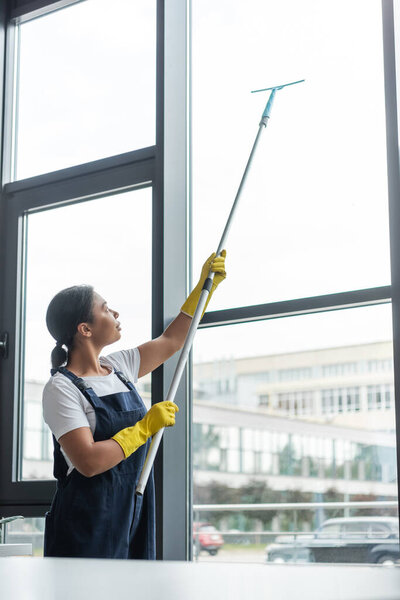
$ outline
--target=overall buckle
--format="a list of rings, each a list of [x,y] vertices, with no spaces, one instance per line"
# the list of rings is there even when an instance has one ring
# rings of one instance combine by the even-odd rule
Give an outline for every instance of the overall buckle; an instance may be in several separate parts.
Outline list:
[[[91,387],[81,378],[77,378],[74,382],[75,384],[82,393],[87,389]]]

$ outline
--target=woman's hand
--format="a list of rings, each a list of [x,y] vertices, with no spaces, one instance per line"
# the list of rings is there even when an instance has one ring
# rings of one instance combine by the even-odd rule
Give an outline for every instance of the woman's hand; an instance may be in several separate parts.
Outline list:
[[[172,401],[163,401],[153,404],[149,410],[140,422],[144,429],[145,427],[149,436],[152,436],[164,427],[169,427],[175,425],[175,413],[179,411],[179,407]]]
[[[226,278],[225,264],[226,250],[224,249],[218,257],[214,251],[209,257],[203,265],[199,281],[195,288],[192,291],[181,308],[181,311],[187,315],[193,317],[197,306],[204,283],[206,280],[210,270],[215,273],[211,288],[202,314],[202,318],[212,295],[219,284],[222,281]]]
[[[171,401],[162,401],[151,406],[151,407],[144,417],[134,425],[123,429],[116,433],[111,439],[115,440],[121,447],[126,459],[152,436],[162,428],[175,425],[175,412],[179,411],[178,405]]]

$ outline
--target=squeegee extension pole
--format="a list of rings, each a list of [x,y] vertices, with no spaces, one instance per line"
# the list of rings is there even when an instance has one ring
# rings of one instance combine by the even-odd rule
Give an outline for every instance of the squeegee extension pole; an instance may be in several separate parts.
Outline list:
[[[198,327],[211,288],[215,273],[210,270],[203,286],[197,306],[184,343],[166,399],[166,401],[173,401],[175,397],[193,342],[194,337]],[[238,203],[243,188],[254,157],[261,133],[265,127],[266,128],[275,94],[276,90],[291,84],[287,84],[271,88],[267,88],[272,90],[260,122],[258,131],[243,175],[232,207],[220,241],[216,253],[218,257],[224,247]],[[143,494],[145,489],[155,458],[165,428],[161,428],[153,437],[143,468],[141,475],[136,488],[136,494]]]
[[[166,399],[166,401],[173,401],[177,391],[199,323],[211,288],[215,273],[210,270],[201,292],[200,297],[187,334]],[[218,256],[222,250],[229,232],[234,214],[257,146],[262,130],[267,124],[268,117],[263,117],[260,123],[259,128],[246,168],[239,186],[237,194],[219,244],[216,254]],[[163,433],[165,428],[161,428],[153,437],[135,493],[143,494]]]

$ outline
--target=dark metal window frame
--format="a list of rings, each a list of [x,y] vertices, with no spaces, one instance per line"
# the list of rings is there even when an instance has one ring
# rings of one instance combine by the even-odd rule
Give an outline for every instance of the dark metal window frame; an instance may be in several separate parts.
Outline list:
[[[22,513],[27,517],[43,516],[48,509],[55,490],[55,481],[18,481],[18,450],[21,446],[20,432],[21,395],[19,389],[18,373],[21,366],[21,353],[19,344],[23,347],[19,325],[24,308],[21,303],[24,297],[22,276],[23,266],[24,229],[26,224],[26,213],[38,210],[48,210],[67,204],[75,203],[146,187],[152,187],[152,250],[153,260],[152,283],[152,337],[159,336],[164,327],[163,285],[164,267],[164,192],[163,188],[164,118],[164,1],[157,0],[156,111],[156,145],[23,180],[2,184],[0,208],[0,258],[2,282],[9,283],[0,287],[0,331],[9,331],[8,358],[0,360],[0,511],[2,516]],[[18,2],[2,4],[0,10],[1,78],[3,93],[6,88],[7,62],[9,71],[14,58],[15,27],[21,23],[75,3],[71,0],[60,2],[24,2],[22,6],[15,7]],[[155,466],[155,477],[159,500],[157,510],[157,557],[162,558],[162,527],[163,445],[161,444]],[[3,145],[2,150],[3,178],[10,170],[11,124],[7,114],[7,97],[1,104]],[[163,393],[164,370],[160,367],[152,375],[152,396],[158,399]],[[11,80],[7,87],[10,95]]]
[[[64,202],[76,194],[82,199],[85,193],[97,196],[111,191],[110,180],[121,191],[123,186],[153,185],[153,281],[152,336],[158,336],[177,311],[190,283],[191,231],[190,196],[190,123],[189,112],[190,88],[190,42],[190,0],[172,0],[164,5],[163,0],[158,0],[157,45],[157,127],[156,146],[4,186],[0,208],[0,225],[4,234],[10,212],[32,206],[32,197],[39,207],[42,192],[56,186],[64,190]],[[394,18],[394,0],[382,0],[384,44],[386,121],[389,194],[390,240],[392,284],[388,286],[209,312],[202,319],[202,328],[392,302],[398,470],[400,466],[400,275],[400,198]],[[191,360],[175,398],[181,409],[174,436],[164,436],[155,465],[157,493],[157,558],[190,560],[192,556],[192,408],[191,378],[192,366]],[[54,482],[19,482],[10,486],[12,430],[16,409],[5,398],[12,398],[14,382],[7,381],[7,376],[15,371],[0,360],[0,512],[5,516],[22,510],[26,516],[42,516],[54,492]],[[14,0],[0,15],[3,37],[6,25],[12,18],[17,23],[73,3],[69,0],[59,2]],[[175,368],[176,356],[152,374],[152,393],[155,401],[166,396]],[[16,287],[2,294],[1,332],[5,327],[7,314],[9,323],[16,323],[19,293]],[[179,65],[179,88],[176,102],[171,87],[169,70],[178,68],[171,58],[186,55]],[[16,256],[9,262],[10,249],[2,246],[0,260],[10,272],[19,264]],[[178,29],[179,39],[174,38],[175,50],[163,45],[167,30],[169,35],[174,27]],[[182,18],[180,24],[172,24],[177,11]],[[10,339],[10,356],[14,355],[13,343]],[[168,122],[164,122],[164,114],[168,114]],[[18,236],[16,227],[12,235]],[[0,38],[1,47],[6,47]],[[178,151],[171,157],[174,148]]]
[[[396,58],[400,65],[400,28],[396,35],[396,16],[398,22],[400,17],[400,0],[381,0],[382,10],[386,128],[387,163],[388,185],[391,271],[391,285],[318,296],[250,306],[245,306],[205,313],[198,329],[204,328],[308,314],[389,303],[392,305],[394,370],[395,392],[396,441],[397,449],[398,514],[400,514],[400,174],[398,112],[396,70]]]
[[[7,285],[7,293],[3,293],[2,310],[4,324],[16,324],[12,330],[8,330],[9,336],[8,358],[2,361],[1,398],[15,398],[15,402],[0,402],[1,424],[13,424],[2,431],[0,446],[1,501],[2,505],[15,504],[45,505],[54,494],[55,481],[20,481],[19,463],[22,447],[22,433],[20,425],[23,406],[23,363],[24,342],[22,334],[25,320],[25,290],[26,238],[27,218],[30,213],[42,210],[50,210],[66,204],[74,204],[103,196],[151,186],[155,178],[155,146],[150,148],[99,161],[7,184],[3,187],[2,202],[4,224],[8,225],[4,234],[5,254],[6,258],[2,275]],[[158,213],[157,195],[153,193],[153,215]],[[161,254],[160,248],[154,248],[156,256]],[[153,234],[153,240],[157,240],[157,236]],[[15,374],[14,378],[10,377],[11,372]]]
[[[152,289],[152,338],[157,337],[177,314],[188,289],[190,276],[188,255],[189,233],[189,166],[187,158],[189,141],[188,122],[188,46],[187,29],[189,9],[187,0],[157,0],[156,109],[156,146],[135,151],[20,181],[7,183],[11,167],[9,147],[11,143],[11,103],[8,97],[13,86],[11,66],[15,50],[15,25],[65,7],[82,0],[49,1],[9,0],[7,4],[0,4],[0,46],[3,59],[0,63],[2,92],[0,96],[2,121],[2,157],[3,173],[0,208],[0,224],[2,231],[0,242],[0,263],[9,271],[1,276],[3,281],[11,280],[10,291],[0,288],[0,332],[14,328],[21,310],[18,303],[23,296],[14,270],[22,264],[15,245],[17,239],[21,248],[23,221],[22,210],[54,207],[69,201],[79,201],[151,185],[153,190],[152,252],[153,256]],[[185,402],[188,395],[188,367],[184,373],[176,395],[176,401],[180,406],[180,418],[173,430],[175,435],[165,434],[159,448],[154,466],[156,490],[157,559],[188,560],[192,549],[191,522],[190,448],[188,444],[192,417],[190,404]],[[18,409],[13,394],[18,384],[15,365],[7,359],[0,362],[0,511],[5,516],[22,512],[26,517],[43,516],[50,504],[55,488],[55,481],[14,481],[16,469],[16,450],[18,446]],[[152,398],[154,403],[166,397],[178,358],[174,356],[152,373]],[[15,356],[15,340],[21,343],[21,331],[15,331],[15,339],[10,341],[9,357]],[[45,194],[51,205],[46,205],[43,199]]]

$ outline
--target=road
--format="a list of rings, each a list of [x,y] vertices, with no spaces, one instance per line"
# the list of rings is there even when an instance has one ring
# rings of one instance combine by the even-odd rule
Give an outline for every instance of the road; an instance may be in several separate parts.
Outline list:
[[[247,550],[227,550],[221,549],[216,556],[211,556],[203,550],[198,558],[198,562],[223,562],[254,563],[264,563],[264,551]],[[194,557],[194,563],[196,560]]]

